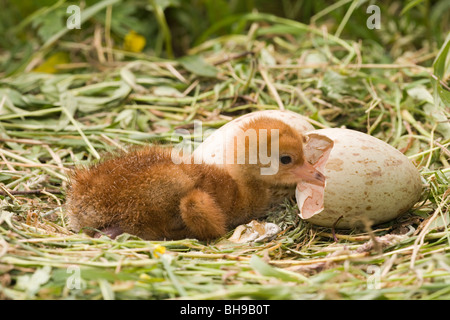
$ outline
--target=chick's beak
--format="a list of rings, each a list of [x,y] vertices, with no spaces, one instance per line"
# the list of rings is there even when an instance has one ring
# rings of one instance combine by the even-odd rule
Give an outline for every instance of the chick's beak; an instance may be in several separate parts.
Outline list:
[[[321,186],[325,186],[325,181],[326,179],[324,175],[315,168],[309,162],[305,161],[302,165],[298,166],[292,170],[294,174],[298,179],[299,181],[303,181],[317,185]]]

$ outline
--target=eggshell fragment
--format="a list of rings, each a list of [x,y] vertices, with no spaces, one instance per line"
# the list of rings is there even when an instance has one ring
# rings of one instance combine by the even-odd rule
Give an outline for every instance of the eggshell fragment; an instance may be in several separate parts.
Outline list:
[[[279,110],[265,110],[250,113],[237,118],[226,124],[214,132],[208,137],[196,148],[193,154],[195,159],[201,159],[203,163],[207,163],[221,165],[225,165],[226,155],[226,146],[230,145],[243,125],[250,121],[263,116],[280,120],[293,127],[301,134],[315,129],[308,121],[307,118],[288,110],[283,111]]]
[[[308,141],[304,147],[306,159],[318,170],[326,176],[325,186],[321,187],[303,182],[296,187],[296,197],[301,217],[318,226],[332,227],[337,221],[336,228],[352,228],[366,222],[370,224],[379,224],[393,219],[406,212],[419,200],[422,190],[422,185],[419,172],[409,159],[399,151],[386,143],[372,136],[353,130],[335,128],[315,130],[306,134]]]
[[[281,228],[275,224],[266,222],[259,222],[253,219],[250,223],[243,225],[238,226],[235,230],[233,234],[228,240],[235,243],[243,243],[260,242],[265,241],[271,239],[278,234],[281,230]]]

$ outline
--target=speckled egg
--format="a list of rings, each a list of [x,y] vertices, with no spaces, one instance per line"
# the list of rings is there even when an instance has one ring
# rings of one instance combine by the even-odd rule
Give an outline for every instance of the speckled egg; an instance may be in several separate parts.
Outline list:
[[[367,134],[352,130],[335,128],[315,130],[305,133],[308,139],[304,148],[306,157],[311,164],[326,176],[325,186],[320,186],[302,182],[296,187],[296,197],[300,213],[300,217],[316,225],[346,229],[367,224],[374,225],[391,220],[408,211],[413,205],[419,201],[422,191],[422,186],[420,174],[417,169],[409,159],[399,151],[383,141]]]

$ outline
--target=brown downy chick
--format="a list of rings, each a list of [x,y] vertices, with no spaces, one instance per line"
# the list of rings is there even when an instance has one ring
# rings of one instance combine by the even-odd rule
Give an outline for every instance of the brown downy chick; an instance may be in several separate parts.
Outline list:
[[[254,143],[250,139],[243,139],[245,147],[236,147],[234,154],[235,161],[245,159],[244,163],[229,163],[230,171],[211,164],[191,164],[173,160],[170,148],[150,146],[134,150],[116,157],[112,157],[90,167],[77,169],[71,175],[71,182],[67,192],[67,206],[70,228],[76,231],[83,230],[90,235],[94,234],[93,229],[98,229],[113,237],[124,232],[136,235],[144,239],[153,240],[192,238],[203,240],[213,239],[221,236],[239,224],[246,223],[265,214],[270,203],[271,187],[279,184],[292,185],[303,179],[323,183],[324,177],[313,169],[303,158],[302,147],[302,136],[281,121],[265,118],[259,118],[244,127],[244,138],[247,132],[256,132],[257,149],[258,155],[254,158]],[[269,154],[275,161],[268,162],[260,147],[266,143],[267,150],[276,150]],[[279,139],[270,134],[273,129],[279,131]],[[260,132],[268,131],[267,138]],[[276,163],[280,164],[276,171]]]

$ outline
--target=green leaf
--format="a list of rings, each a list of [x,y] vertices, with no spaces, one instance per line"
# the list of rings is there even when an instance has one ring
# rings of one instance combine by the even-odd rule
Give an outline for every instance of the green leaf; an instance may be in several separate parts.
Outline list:
[[[155,0],[155,3],[159,6],[164,10],[169,7],[178,7],[180,5],[180,1],[178,0]]]
[[[33,27],[39,27],[38,32],[39,37],[45,42],[46,41],[61,30],[65,28],[64,19],[66,16],[66,7],[62,8],[60,7],[44,15],[36,17],[33,23]]]
[[[274,277],[279,279],[283,281],[302,282],[307,282],[308,280],[307,278],[297,273],[291,272],[273,267],[264,262],[262,259],[255,255],[253,255],[250,260],[250,265],[255,271],[259,272],[262,276]]]
[[[81,11],[80,21],[82,25],[85,22],[93,16],[98,12],[105,9],[108,5],[113,5],[120,0],[103,0],[93,5],[88,7]],[[42,50],[48,49],[50,47],[54,44],[63,36],[72,30],[67,28],[62,28],[56,33],[51,36],[43,45],[41,49]]]
[[[447,117],[443,111],[442,108],[439,107],[434,104],[426,103],[423,107],[424,112],[432,118],[436,123],[437,124],[436,129],[445,139],[450,139],[450,124],[448,121]]]
[[[428,103],[433,104],[434,102],[433,98],[432,96],[424,86],[417,86],[407,90],[408,95],[413,98],[420,101],[425,101]]]
[[[66,112],[61,112],[61,114],[58,123],[54,129],[56,131],[60,131],[66,128],[74,117],[78,107],[78,103],[77,103],[76,99],[72,99],[68,98],[70,99],[66,99],[64,106],[66,108]]]
[[[444,88],[439,81],[442,81],[442,79],[445,79],[445,75],[447,68],[447,64],[449,60],[450,40],[450,33],[449,33],[444,44],[441,48],[433,64],[433,68],[434,74],[439,80],[434,79],[432,80],[434,85],[434,91],[435,103],[437,104],[439,103],[437,98],[439,97],[443,104],[446,106],[450,105],[450,92]]]
[[[18,277],[16,287],[25,291],[28,297],[33,297],[40,289],[43,284],[47,283],[50,278],[51,266],[45,266],[36,270],[33,275],[24,275]]]
[[[182,93],[175,88],[167,86],[158,86],[153,88],[153,93],[155,96],[172,97],[176,97],[180,98],[184,97]]]
[[[448,56],[448,55],[450,48],[450,33],[449,33],[444,44],[439,51],[437,56],[433,64],[433,67],[434,73],[438,78],[442,79],[445,75],[446,67],[445,67]]]
[[[429,226],[430,230],[432,229],[443,228],[447,227],[450,223],[450,219],[449,212],[444,212],[443,214],[438,216]]]
[[[113,9],[111,13],[111,32],[117,35],[122,38],[131,30],[133,30],[140,34],[144,34],[147,28],[151,25],[152,21],[145,21],[145,23],[136,18],[136,12],[141,9],[137,6],[131,6],[127,3],[120,2],[115,4]],[[106,21],[106,14],[105,10],[101,10],[93,17],[97,21]]]
[[[114,300],[115,298],[114,292],[109,282],[104,279],[99,279],[99,286],[104,300]]]
[[[136,110],[126,109],[125,109],[118,114],[114,121],[115,122],[119,122],[121,127],[123,128],[127,128],[127,127],[133,120],[135,118]]]
[[[180,59],[179,61],[184,68],[189,71],[197,75],[205,77],[216,77],[218,73],[218,69],[211,65],[206,62],[202,57],[196,55],[192,55],[190,56],[186,56]]]
[[[439,96],[445,106],[450,106],[450,91],[447,90],[440,85],[438,85],[438,88],[437,88]]]
[[[402,10],[400,14],[400,16],[404,15],[407,12],[424,1],[425,0],[413,0],[411,1],[405,5],[405,6]]]
[[[76,89],[71,91],[74,95],[78,103],[78,110],[84,113],[88,113],[113,105],[117,104],[121,101],[126,98],[131,91],[131,87],[124,81],[109,83],[104,82],[99,85],[91,86],[94,91],[97,95],[101,92],[104,96],[93,96],[81,95],[82,93],[86,94],[91,93],[85,90],[87,87],[84,88],[84,90],[78,90]],[[115,91],[110,89],[116,87]]]

